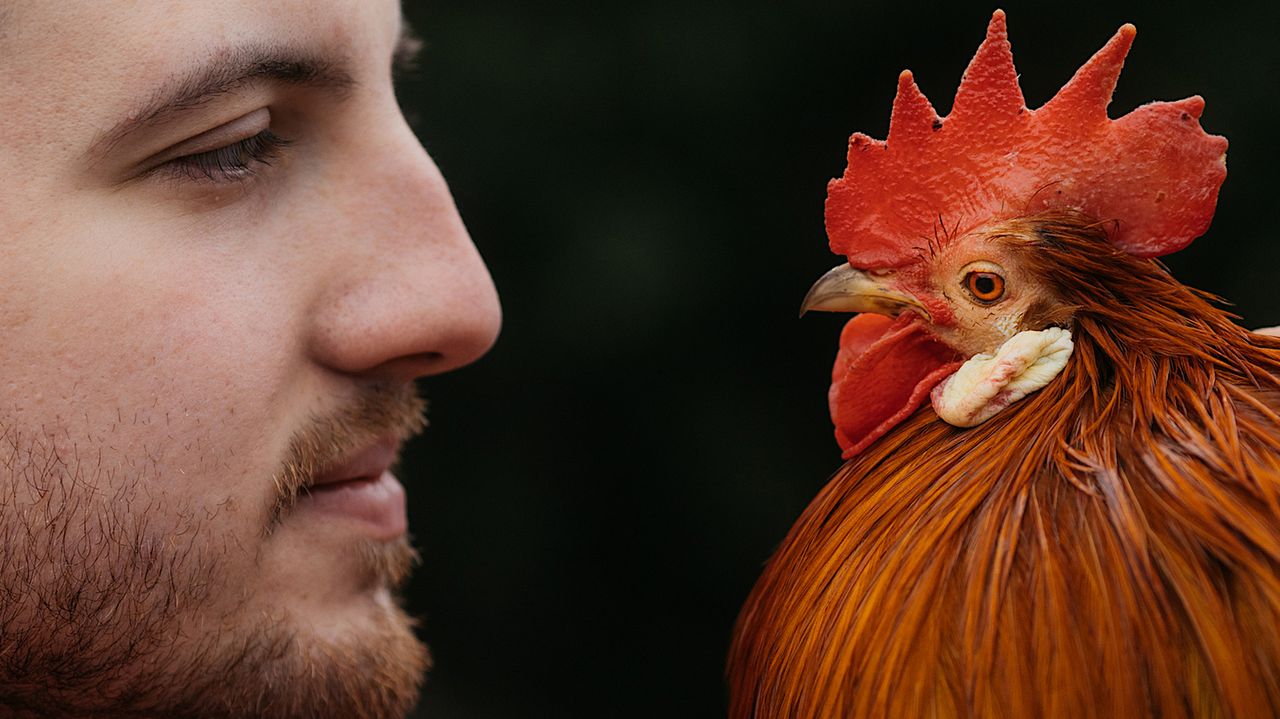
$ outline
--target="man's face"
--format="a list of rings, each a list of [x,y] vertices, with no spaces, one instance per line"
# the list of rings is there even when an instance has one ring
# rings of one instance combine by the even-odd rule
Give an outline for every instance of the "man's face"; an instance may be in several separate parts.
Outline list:
[[[500,321],[496,295],[439,173],[401,117],[393,93],[390,68],[403,30],[395,0],[229,0],[222,2],[0,0],[0,403],[0,707],[63,716],[131,711],[156,716],[379,716],[403,714],[414,698],[427,657],[392,595],[410,560],[400,485],[382,471],[400,441],[418,430],[421,411],[411,380],[471,362],[492,344]]]

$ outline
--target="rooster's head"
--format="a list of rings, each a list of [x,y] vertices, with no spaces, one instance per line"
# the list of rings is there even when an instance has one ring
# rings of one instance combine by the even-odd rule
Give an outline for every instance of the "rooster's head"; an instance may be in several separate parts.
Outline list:
[[[829,401],[838,439],[846,458],[858,453],[930,399],[941,417],[962,427],[977,424],[1053,379],[1071,355],[1070,297],[1063,297],[1046,271],[1044,251],[1059,247],[1064,226],[1078,229],[1071,237],[1096,237],[1113,257],[1152,258],[1181,249],[1208,229],[1225,174],[1226,139],[1206,134],[1197,122],[1205,104],[1199,97],[1147,104],[1115,120],[1105,112],[1136,29],[1127,24],[1046,104],[1035,111],[1026,108],[1012,61],[1003,12],[994,13],[985,39],[964,75],[949,116],[939,117],[907,71],[901,74],[886,142],[859,134],[851,137],[846,172],[829,184],[825,220],[832,250],[848,259],[818,280],[805,299],[803,309],[861,313],[844,327]]]

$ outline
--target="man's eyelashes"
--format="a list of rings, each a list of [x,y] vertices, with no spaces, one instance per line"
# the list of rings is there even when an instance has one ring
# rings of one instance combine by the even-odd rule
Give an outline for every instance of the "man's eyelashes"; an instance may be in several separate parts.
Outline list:
[[[204,183],[230,183],[243,181],[253,177],[261,168],[271,165],[292,142],[274,134],[270,129],[265,129],[255,135],[216,149],[175,158],[155,168],[152,172],[166,174],[178,179]]]

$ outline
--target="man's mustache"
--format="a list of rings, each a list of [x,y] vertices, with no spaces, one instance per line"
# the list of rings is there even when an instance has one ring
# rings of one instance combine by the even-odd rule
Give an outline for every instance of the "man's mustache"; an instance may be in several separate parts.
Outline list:
[[[351,453],[393,433],[402,442],[422,433],[426,426],[426,402],[419,396],[415,384],[400,385],[378,384],[367,389],[353,402],[328,415],[314,416],[291,437],[285,461],[275,476],[276,498],[271,510],[265,534],[270,534],[311,485],[316,476],[340,462]]]

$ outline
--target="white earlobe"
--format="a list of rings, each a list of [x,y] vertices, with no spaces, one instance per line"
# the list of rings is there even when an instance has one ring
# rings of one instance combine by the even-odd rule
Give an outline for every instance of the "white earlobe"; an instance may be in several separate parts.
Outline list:
[[[986,421],[1011,404],[1048,384],[1065,367],[1074,347],[1069,330],[1052,327],[1044,330],[1019,332],[1003,344],[994,356],[979,354],[964,363],[959,370],[935,387],[931,394],[931,402],[939,417],[950,424],[960,427],[973,427]]]

